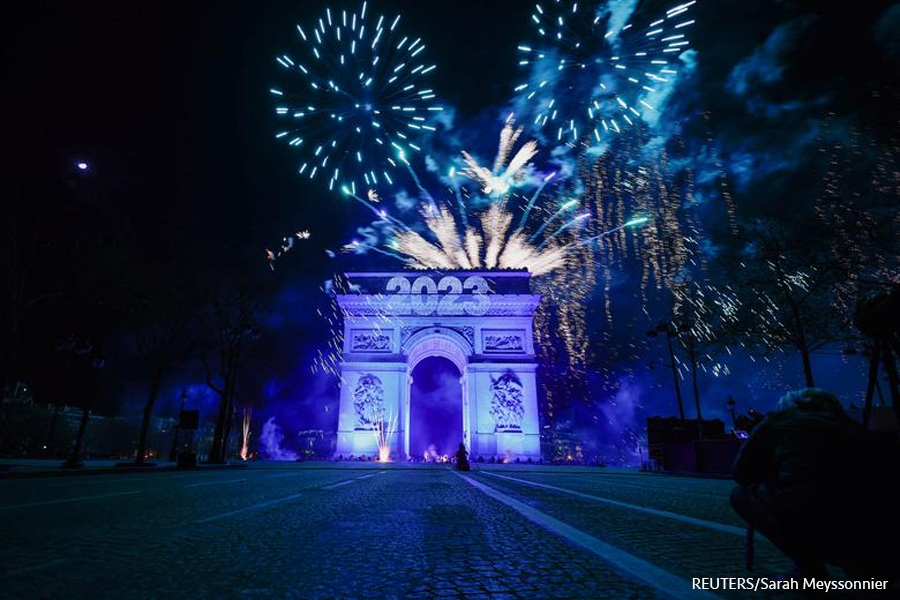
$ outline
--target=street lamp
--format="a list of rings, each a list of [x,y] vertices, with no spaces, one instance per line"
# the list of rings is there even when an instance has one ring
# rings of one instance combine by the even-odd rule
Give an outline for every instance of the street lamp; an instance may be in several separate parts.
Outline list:
[[[736,429],[735,409],[736,403],[732,396],[729,395],[726,405],[728,408],[731,416],[732,422],[733,430]]]
[[[76,436],[75,444],[69,457],[60,467],[67,469],[75,469],[84,467],[84,463],[82,459],[82,450],[87,426],[90,419],[92,401],[92,397],[89,397],[85,402],[82,408],[82,414]],[[75,354],[80,357],[89,359],[91,368],[95,371],[95,382],[99,377],[99,371],[105,367],[106,360],[104,356],[94,352],[93,346],[88,342],[84,342],[74,350]]]
[[[177,459],[178,451],[177,444],[178,446],[178,438],[180,431],[181,414],[184,412],[187,396],[187,391],[183,389],[180,396],[181,403],[180,404],[180,411],[175,425],[173,429],[175,433],[169,455],[169,461],[174,463]]]
[[[667,367],[673,370],[673,376],[680,421],[684,424],[685,418],[676,361],[672,341],[673,337],[677,336],[677,332],[669,322],[663,321],[650,330],[646,334],[648,338],[655,338],[662,334],[666,336],[669,358],[669,364],[662,363]]]

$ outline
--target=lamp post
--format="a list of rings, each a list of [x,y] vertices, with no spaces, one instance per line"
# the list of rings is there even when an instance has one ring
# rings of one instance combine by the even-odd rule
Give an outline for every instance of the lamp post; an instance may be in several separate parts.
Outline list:
[[[87,360],[92,372],[92,378],[94,382],[90,395],[86,399],[82,408],[82,414],[73,448],[68,458],[60,467],[66,469],[76,469],[84,467],[82,454],[86,430],[89,423],[93,399],[99,385],[99,371],[104,368],[106,360],[104,356],[95,351],[91,343],[84,340],[74,340],[70,348],[67,344],[65,349],[69,350],[78,358]]]
[[[175,434],[173,440],[169,455],[169,461],[174,463],[177,459],[178,449],[177,450],[178,438],[180,427],[181,414],[185,408],[187,396],[187,392],[183,389],[180,396],[181,403],[180,404],[180,409],[176,423],[173,429]]]
[[[729,396],[726,405],[728,408],[731,416],[733,431],[736,429],[736,425],[735,410],[736,402],[730,394]]]
[[[662,363],[667,367],[671,368],[673,373],[673,378],[680,420],[684,424],[685,418],[677,367],[672,340],[678,334],[670,323],[663,321],[657,325],[646,334],[648,338],[655,338],[661,334],[665,334],[669,356],[669,364]]]

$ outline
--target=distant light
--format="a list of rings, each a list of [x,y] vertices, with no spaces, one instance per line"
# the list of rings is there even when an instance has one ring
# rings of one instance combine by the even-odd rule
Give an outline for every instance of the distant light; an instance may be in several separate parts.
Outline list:
[[[87,171],[89,168],[89,164],[85,162],[77,162],[76,165],[77,169],[81,171]]]

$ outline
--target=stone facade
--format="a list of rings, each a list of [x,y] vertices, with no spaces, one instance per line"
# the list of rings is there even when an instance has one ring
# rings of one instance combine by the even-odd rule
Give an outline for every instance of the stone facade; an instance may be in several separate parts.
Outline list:
[[[337,296],[344,316],[344,338],[341,397],[336,454],[376,456],[378,452],[372,420],[396,421],[397,427],[390,441],[393,456],[406,457],[410,445],[410,394],[413,370],[422,359],[436,355],[450,360],[461,372],[463,437],[472,456],[527,460],[540,458],[537,381],[532,318],[541,296],[530,293],[528,271],[403,271],[384,273],[347,273],[355,293]]]

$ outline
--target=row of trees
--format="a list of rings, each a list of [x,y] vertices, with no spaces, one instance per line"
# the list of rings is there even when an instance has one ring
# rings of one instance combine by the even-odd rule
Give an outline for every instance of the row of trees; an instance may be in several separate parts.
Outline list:
[[[184,305],[173,301],[174,296],[160,296],[142,306],[128,322],[134,344],[149,383],[136,450],[136,463],[142,463],[146,459],[148,434],[157,400],[166,378],[176,366],[195,360],[202,366],[206,384],[218,398],[218,407],[211,445],[208,451],[209,462],[222,463],[227,459],[227,445],[237,412],[238,378],[259,336],[259,320],[262,304],[250,293],[226,291],[208,295],[199,306]]]
[[[816,385],[813,357],[820,352],[860,354],[876,362],[870,365],[870,387],[877,385],[875,364],[883,361],[888,377],[894,369],[893,358],[896,349],[873,356],[877,333],[859,326],[859,310],[874,299],[886,298],[900,281],[900,246],[888,242],[883,230],[897,225],[890,220],[859,229],[850,249],[840,245],[840,238],[821,222],[807,222],[800,228],[792,228],[787,222],[759,218],[742,224],[736,252],[709,268],[702,279],[686,277],[674,286],[671,314],[648,333],[648,337],[665,337],[670,363],[675,379],[675,392],[680,418],[685,419],[679,380],[680,367],[689,374],[698,420],[702,415],[698,378],[702,372],[716,365],[724,353],[736,348],[763,357],[794,353],[802,366],[802,383],[809,388]],[[895,385],[888,381],[895,407],[900,407],[900,396]],[[882,321],[882,330],[889,338],[892,325]]]
[[[5,442],[25,405],[18,390],[27,389],[37,403],[80,407],[83,414],[71,457],[77,461],[92,409],[112,413],[125,394],[120,387],[127,376],[146,382],[146,394],[135,454],[138,463],[147,457],[149,429],[161,391],[177,368],[194,363],[220,401],[210,460],[225,460],[225,444],[235,410],[239,374],[259,334],[258,321],[261,305],[243,278],[214,273],[197,258],[166,250],[182,243],[164,232],[149,246],[136,234],[114,182],[101,181],[88,173],[70,173],[63,187],[48,183],[21,193],[15,187],[0,197],[0,273],[2,322],[0,328],[0,452],[15,450]]]
[[[613,421],[596,415],[616,412],[617,397],[629,381],[641,380],[642,367],[655,368],[657,351],[664,356],[665,384],[676,414],[703,417],[712,408],[703,394],[708,373],[727,374],[730,353],[752,358],[772,375],[795,360],[800,367],[782,384],[793,387],[812,386],[823,381],[815,355],[857,354],[871,361],[877,342],[857,325],[856,308],[868,298],[888,293],[900,280],[900,143],[900,128],[859,131],[847,126],[850,120],[822,114],[816,146],[795,157],[798,167],[767,175],[761,160],[758,176],[749,172],[755,165],[742,170],[741,196],[735,197],[727,160],[710,129],[706,144],[698,148],[696,139],[674,139],[657,155],[640,154],[647,142],[638,128],[598,159],[584,156],[578,172],[587,189],[583,199],[602,231],[623,222],[629,214],[648,216],[648,224],[610,237],[584,258],[585,274],[573,279],[568,271],[541,291],[554,309],[541,309],[542,326],[537,328],[543,382],[549,401],[542,417],[546,423],[581,420],[584,439],[614,435],[595,423]],[[734,377],[727,380],[738,396],[745,382]],[[881,351],[877,355],[883,364],[891,355]],[[587,321],[587,331],[571,327]],[[565,337],[544,333],[564,330]],[[558,368],[567,361],[578,368]],[[858,376],[861,393],[867,384]],[[566,312],[577,316],[564,322]]]
[[[674,273],[672,309],[653,334],[665,333],[674,344],[672,366],[681,361],[691,376],[698,416],[701,404],[695,381],[704,368],[715,364],[725,349],[738,348],[758,357],[794,354],[802,367],[797,383],[812,387],[819,381],[814,363],[815,354],[825,353],[863,356],[869,362],[868,403],[883,365],[896,409],[900,410],[893,359],[898,354],[897,317],[889,318],[890,309],[882,310],[876,324],[863,324],[874,306],[897,306],[886,298],[900,283],[900,164],[900,131],[895,122],[879,128],[863,128],[856,122],[828,112],[817,123],[816,152],[798,158],[807,168],[792,181],[782,181],[782,188],[766,184],[761,188],[784,197],[743,199],[729,215],[730,239],[718,239],[716,252],[700,270]],[[720,178],[724,186],[728,179],[723,171]]]
[[[144,463],[150,453],[148,443],[160,393],[177,369],[193,363],[201,367],[206,383],[218,399],[216,420],[208,455],[211,462],[224,462],[237,404],[239,375],[259,336],[260,303],[252,296],[242,293],[222,293],[213,295],[195,305],[174,303],[174,296],[137,297],[122,317],[119,330],[126,338],[125,347],[133,352],[131,359],[139,368],[138,378],[146,382],[146,393],[134,452],[136,463]],[[98,351],[91,342],[81,338],[69,338],[46,351],[59,355],[63,367],[60,373],[66,384],[39,393],[38,402],[54,406],[43,446],[49,452],[67,430],[57,425],[59,410],[62,406],[79,406],[82,412],[79,427],[69,432],[74,438],[70,460],[73,465],[79,463],[91,413],[97,406],[97,396],[104,392],[100,379],[102,369],[109,359]],[[14,453],[36,443],[35,432],[29,433],[26,441],[19,430],[24,425],[32,429],[45,411],[37,410],[31,388],[22,382],[14,370],[8,369],[7,380],[16,382],[5,389],[0,418],[0,450]],[[130,358],[122,356],[111,359],[120,369]],[[50,392],[63,397],[51,397]]]

